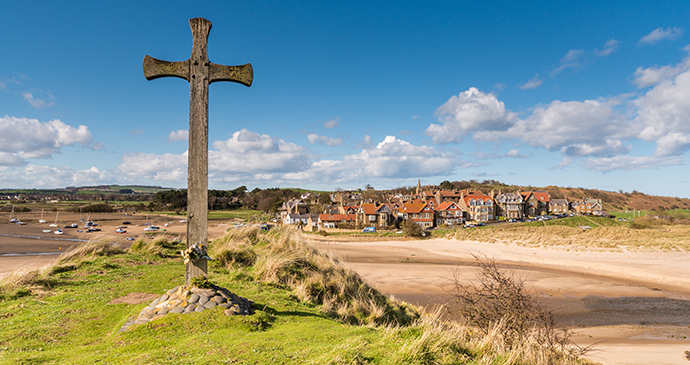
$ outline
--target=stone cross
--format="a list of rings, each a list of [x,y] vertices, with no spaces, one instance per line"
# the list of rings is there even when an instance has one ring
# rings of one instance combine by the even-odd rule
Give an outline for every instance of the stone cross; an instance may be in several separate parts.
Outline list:
[[[253,70],[251,64],[247,64],[239,66],[225,66],[212,63],[208,60],[207,49],[207,42],[212,22],[202,18],[195,18],[188,20],[193,34],[193,45],[191,57],[187,61],[171,62],[156,59],[146,55],[143,62],[143,70],[147,81],[163,77],[177,77],[187,80],[190,86],[189,137],[188,164],[188,199],[187,248],[191,247],[197,244],[203,244],[206,248],[208,236],[208,94],[209,84],[219,81],[228,81],[240,83],[246,86],[251,86],[253,79]],[[207,259],[190,260],[186,267],[185,283],[190,284],[193,278],[201,276],[207,276]]]

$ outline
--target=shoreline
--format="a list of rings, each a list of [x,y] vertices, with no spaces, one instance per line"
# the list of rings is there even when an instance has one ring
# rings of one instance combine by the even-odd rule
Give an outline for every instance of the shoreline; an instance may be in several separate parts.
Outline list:
[[[635,252],[569,251],[562,249],[528,247],[499,243],[437,239],[414,241],[401,240],[360,242],[310,238],[315,245],[343,258],[346,264],[371,285],[377,288],[389,297],[428,307],[447,302],[449,297],[447,289],[454,271],[463,284],[476,280],[476,264],[472,254],[494,259],[501,268],[511,271],[524,281],[526,288],[536,294],[541,301],[553,309],[561,323],[574,324],[573,341],[582,346],[596,345],[596,350],[586,357],[604,364],[681,364],[686,362],[684,351],[690,350],[690,271],[686,269],[690,254],[678,252]]]

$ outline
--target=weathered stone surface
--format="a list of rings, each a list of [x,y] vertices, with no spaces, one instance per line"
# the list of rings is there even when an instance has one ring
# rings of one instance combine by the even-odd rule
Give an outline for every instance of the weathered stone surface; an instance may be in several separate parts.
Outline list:
[[[181,286],[177,286],[177,287],[171,289],[166,293],[169,295],[171,295],[175,293],[180,287]]]
[[[128,330],[130,327],[160,318],[169,313],[186,314],[199,312],[219,306],[224,309],[223,313],[226,315],[244,315],[253,314],[252,305],[253,301],[248,299],[237,296],[226,289],[215,286],[211,289],[202,289],[184,286],[180,286],[173,290],[168,290],[173,294],[166,294],[154,300],[149,306],[142,309],[138,317],[133,317],[124,324],[120,330],[120,332]]]

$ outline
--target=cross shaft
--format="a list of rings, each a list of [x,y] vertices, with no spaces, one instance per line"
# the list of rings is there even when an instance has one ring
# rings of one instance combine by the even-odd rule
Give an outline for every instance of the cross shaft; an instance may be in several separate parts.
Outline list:
[[[211,63],[208,58],[207,51],[207,42],[211,27],[211,22],[202,18],[194,18],[189,20],[190,27],[193,35],[193,45],[191,57],[186,61],[172,62],[155,59],[147,55],[144,59],[143,66],[144,74],[147,80],[151,80],[163,77],[177,77],[187,80],[190,84],[189,139],[188,162],[188,189],[187,210],[188,214],[187,233],[187,248],[197,244],[207,245],[208,239],[208,91],[210,83],[221,81],[237,82],[246,86],[251,86],[253,79],[253,70],[251,64],[247,64],[239,66],[227,66]],[[188,286],[192,279],[199,276],[207,276],[207,262],[204,258],[196,261],[191,261],[186,266],[185,282]]]

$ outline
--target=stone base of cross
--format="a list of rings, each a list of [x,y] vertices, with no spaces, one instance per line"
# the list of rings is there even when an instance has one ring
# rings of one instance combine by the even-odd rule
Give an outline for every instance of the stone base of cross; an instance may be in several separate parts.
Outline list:
[[[193,18],[188,21],[193,34],[193,47],[191,56],[187,61],[173,62],[159,60],[146,55],[143,62],[144,75],[148,81],[163,77],[177,77],[187,80],[190,85],[189,142],[188,161],[188,207],[187,246],[188,250],[195,247],[205,249],[208,243],[208,88],[211,83],[221,81],[236,82],[250,87],[253,81],[253,70],[251,64],[236,66],[226,66],[210,63],[207,53],[207,42],[211,27],[211,22],[202,18]],[[185,280],[188,286],[194,277],[207,276],[207,256],[187,261]]]

